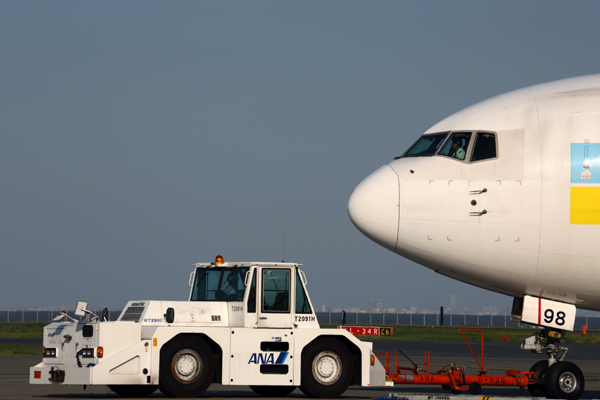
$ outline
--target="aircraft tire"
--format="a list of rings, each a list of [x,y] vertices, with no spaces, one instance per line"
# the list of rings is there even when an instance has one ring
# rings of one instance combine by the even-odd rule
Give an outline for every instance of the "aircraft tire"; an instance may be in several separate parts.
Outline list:
[[[197,397],[204,393],[213,381],[215,369],[214,355],[210,347],[204,340],[194,337],[183,337],[181,338],[176,338],[167,344],[161,349],[160,358],[160,369],[159,373],[160,381],[159,388],[166,395],[170,397]]]
[[[302,377],[300,389],[304,394],[310,397],[325,398],[330,398],[337,397],[346,391],[352,381],[354,369],[352,355],[346,346],[339,341],[333,338],[321,338],[310,345],[303,351],[302,358],[301,373]]]
[[[537,362],[530,368],[530,372],[534,372],[536,376],[540,379],[541,382],[544,382],[543,378],[548,368],[548,360],[542,360]],[[544,383],[534,383],[528,385],[528,389],[532,397],[547,397],[544,387]]]
[[[249,386],[256,394],[266,397],[282,397],[286,396],[295,390],[296,386]]]
[[[585,385],[584,376],[580,369],[573,363],[565,361],[561,361],[555,363],[549,367],[544,377],[544,387],[548,398],[575,400],[579,399],[583,393]]]
[[[110,390],[123,397],[146,397],[152,394],[158,389],[158,385],[107,385]]]

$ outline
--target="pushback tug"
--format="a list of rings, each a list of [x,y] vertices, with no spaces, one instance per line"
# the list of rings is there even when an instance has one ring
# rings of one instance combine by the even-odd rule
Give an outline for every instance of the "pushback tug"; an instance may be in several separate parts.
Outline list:
[[[197,397],[213,383],[225,385],[249,385],[256,394],[267,396],[285,396],[297,388],[310,397],[338,397],[351,385],[368,386],[385,386],[385,369],[372,353],[372,343],[362,342],[345,330],[321,329],[306,290],[306,276],[297,263],[225,262],[219,255],[213,263],[197,263],[188,281],[191,287],[189,301],[129,301],[116,322],[107,321],[107,309],[100,318],[87,309],[87,303],[80,301],[75,314],[86,319],[78,321],[62,313],[49,325],[44,328],[44,350],[43,361],[30,369],[30,383],[60,385],[105,385],[118,394],[126,396],[148,396],[158,388],[166,395],[174,397]]]

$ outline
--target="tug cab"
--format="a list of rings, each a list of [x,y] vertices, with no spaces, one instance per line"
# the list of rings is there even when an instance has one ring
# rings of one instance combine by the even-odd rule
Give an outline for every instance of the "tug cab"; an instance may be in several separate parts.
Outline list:
[[[312,308],[305,286],[307,282],[304,273],[299,268],[299,264],[289,263],[228,263],[216,261],[216,264],[197,264],[195,270],[190,277],[191,286],[190,301],[209,302],[226,302],[231,326],[240,326],[252,328],[287,328],[310,327],[314,328],[319,326]]]

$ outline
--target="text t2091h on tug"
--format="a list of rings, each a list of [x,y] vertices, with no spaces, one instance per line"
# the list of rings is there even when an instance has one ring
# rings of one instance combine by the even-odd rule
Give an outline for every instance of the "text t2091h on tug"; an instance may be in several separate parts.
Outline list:
[[[226,262],[219,255],[213,263],[196,264],[189,281],[191,288],[189,301],[129,301],[116,322],[107,321],[105,316],[92,318],[85,302],[78,303],[76,315],[86,316],[85,321],[77,321],[63,314],[44,329],[44,361],[30,369],[30,383],[61,385],[108,385],[114,392],[126,396],[148,396],[158,388],[166,395],[176,397],[197,397],[213,383],[225,385],[249,385],[256,393],[266,396],[285,396],[298,387],[310,397],[338,397],[351,385],[370,386],[385,386],[385,370],[372,352],[372,344],[360,341],[345,330],[321,329],[307,293],[305,276],[296,263]]]

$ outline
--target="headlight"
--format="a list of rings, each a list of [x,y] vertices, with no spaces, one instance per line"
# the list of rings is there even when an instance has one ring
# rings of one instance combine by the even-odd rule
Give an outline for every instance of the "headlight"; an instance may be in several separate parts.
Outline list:
[[[56,356],[56,348],[45,348],[44,346],[43,351],[43,357],[50,358],[55,358]]]
[[[93,358],[94,356],[94,349],[92,348],[85,348],[81,350],[81,356],[84,358]]]

